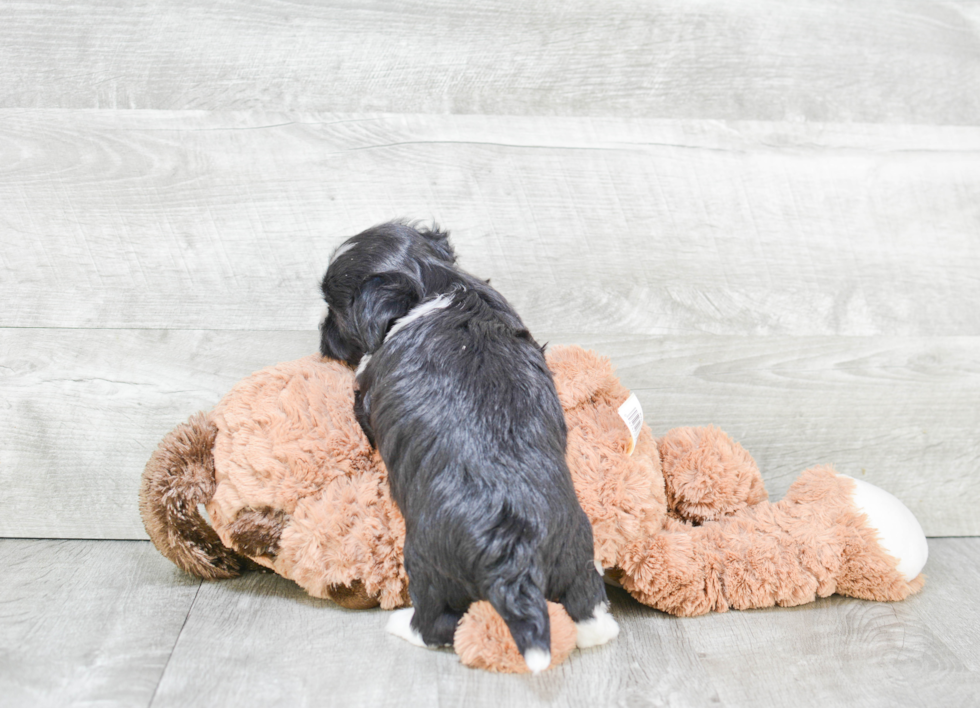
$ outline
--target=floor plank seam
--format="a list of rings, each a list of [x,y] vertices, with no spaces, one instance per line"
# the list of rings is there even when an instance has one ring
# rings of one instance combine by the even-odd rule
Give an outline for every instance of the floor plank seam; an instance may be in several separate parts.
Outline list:
[[[188,609],[180,629],[178,632],[166,662],[155,687],[147,708],[152,708],[157,696],[160,687],[168,669],[174,653],[198,598],[200,590],[203,585],[203,579],[199,579],[198,586],[193,599]]]

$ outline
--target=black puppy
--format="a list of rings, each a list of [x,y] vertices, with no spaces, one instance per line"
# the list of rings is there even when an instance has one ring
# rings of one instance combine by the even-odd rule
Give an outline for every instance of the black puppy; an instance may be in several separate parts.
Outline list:
[[[529,668],[536,673],[550,665],[550,629],[545,599],[560,602],[579,627],[578,646],[590,646],[611,640],[619,630],[609,611],[601,571],[594,565],[592,526],[578,502],[565,458],[567,432],[563,413],[543,352],[505,299],[488,284],[458,269],[446,232],[419,229],[400,223],[387,223],[355,235],[336,250],[321,286],[329,310],[321,326],[321,353],[357,367],[355,407],[358,419],[387,466],[392,494],[407,523],[404,556],[413,608],[393,614],[387,630],[419,645],[451,646],[457,623],[473,601],[487,599],[505,621]]]

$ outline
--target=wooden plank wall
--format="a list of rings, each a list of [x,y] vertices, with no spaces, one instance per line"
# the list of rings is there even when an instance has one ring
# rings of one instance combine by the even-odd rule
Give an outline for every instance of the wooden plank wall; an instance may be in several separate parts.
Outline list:
[[[0,26],[0,537],[145,538],[134,503],[142,466],[161,437],[178,422],[216,402],[235,381],[257,368],[315,350],[319,277],[337,243],[373,223],[396,216],[434,220],[451,229],[463,266],[494,281],[542,341],[588,345],[612,357],[624,382],[638,392],[655,435],[677,425],[714,423],[728,430],[754,454],[775,497],[809,464],[828,462],[896,493],[914,510],[930,535],[980,535],[980,175],[980,6],[967,0],[849,2],[486,2],[476,9],[431,0],[403,3],[168,2],[123,6],[24,0]]]

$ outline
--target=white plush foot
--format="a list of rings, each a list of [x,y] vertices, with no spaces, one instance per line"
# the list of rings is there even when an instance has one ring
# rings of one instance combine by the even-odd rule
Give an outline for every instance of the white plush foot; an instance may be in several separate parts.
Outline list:
[[[534,674],[538,674],[547,669],[551,662],[551,657],[550,652],[535,648],[530,648],[524,655],[525,662],[529,670]]]
[[[869,483],[849,477],[855,484],[853,499],[855,506],[867,516],[869,525],[878,532],[878,542],[884,551],[899,560],[897,568],[907,581],[911,581],[920,573],[926,562],[928,555],[928,547],[925,535],[917,519],[903,503],[891,494]]]
[[[608,642],[618,636],[619,628],[617,623],[609,612],[607,603],[597,604],[592,618],[576,623],[577,631],[576,645],[580,648],[586,648],[600,645]]]
[[[395,636],[402,638],[414,645],[422,647],[426,646],[421,635],[410,625],[414,612],[414,608],[410,607],[393,611],[386,625],[386,631]]]

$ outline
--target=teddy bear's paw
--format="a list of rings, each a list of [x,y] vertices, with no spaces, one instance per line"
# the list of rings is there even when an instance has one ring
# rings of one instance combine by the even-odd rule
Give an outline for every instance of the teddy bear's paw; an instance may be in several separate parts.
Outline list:
[[[415,630],[411,625],[411,621],[414,615],[414,608],[410,607],[393,611],[390,616],[385,628],[388,633],[403,639],[416,646],[425,647],[426,645],[420,633]]]
[[[901,501],[881,488],[846,475],[839,475],[852,481],[855,485],[852,497],[855,507],[867,517],[867,524],[877,532],[877,539],[882,550],[899,561],[897,570],[908,583],[917,577],[925,565],[928,555],[928,547],[925,535],[920,524],[912,513]]]
[[[608,610],[608,603],[602,603],[596,606],[593,616],[589,619],[576,623],[577,633],[576,646],[580,648],[586,648],[604,644],[619,636],[619,626]]]
[[[768,496],[756,463],[744,448],[717,427],[709,426],[698,428],[689,427],[672,429],[658,441],[658,449],[661,457],[668,508],[678,518],[698,524],[723,518],[766,500]]]

